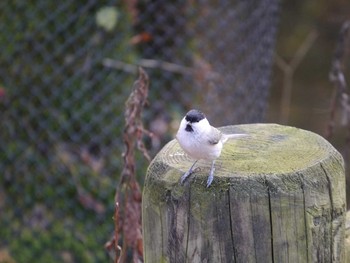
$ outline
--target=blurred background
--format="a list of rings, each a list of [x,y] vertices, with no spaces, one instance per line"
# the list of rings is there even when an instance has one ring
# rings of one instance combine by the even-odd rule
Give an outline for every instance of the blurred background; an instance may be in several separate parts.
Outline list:
[[[84,1],[25,1],[0,1],[0,258],[0,262],[109,262],[110,258],[104,245],[112,236],[114,226],[113,217],[115,191],[123,165],[121,156],[124,149],[121,137],[124,123],[124,105],[137,75],[137,66],[142,66],[150,77],[149,103],[144,113],[144,126],[156,135],[145,142],[152,156],[168,141],[173,138],[179,122],[188,109],[198,108],[204,111],[213,125],[219,126],[244,123],[271,122],[294,126],[325,135],[331,112],[331,99],[336,88],[329,80],[329,73],[341,26],[350,16],[350,2],[345,0],[325,1],[281,1],[277,0],[219,1],[204,0],[198,1],[133,0],[125,1],[94,0]],[[337,106],[334,131],[330,140],[348,161],[347,146],[349,131],[348,122],[342,123],[341,109]],[[140,153],[137,157],[137,179],[142,185],[148,163]],[[344,53],[344,67],[345,79],[349,79],[349,57]]]

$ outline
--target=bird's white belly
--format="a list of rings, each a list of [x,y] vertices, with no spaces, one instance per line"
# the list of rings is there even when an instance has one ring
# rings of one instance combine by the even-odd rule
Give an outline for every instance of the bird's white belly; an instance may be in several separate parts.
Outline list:
[[[221,153],[222,147],[223,146],[221,141],[218,142],[220,143],[215,144],[211,144],[207,142],[202,142],[199,140],[195,140],[187,138],[181,138],[181,139],[177,141],[179,142],[184,151],[191,157],[195,159],[213,160],[219,157]]]

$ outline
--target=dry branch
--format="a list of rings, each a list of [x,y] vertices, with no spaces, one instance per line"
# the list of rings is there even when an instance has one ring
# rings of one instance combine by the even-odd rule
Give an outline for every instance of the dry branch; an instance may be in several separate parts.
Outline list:
[[[132,262],[142,262],[143,254],[142,256],[143,247],[142,240],[141,217],[141,192],[140,187],[136,179],[135,156],[135,148],[137,147],[148,161],[150,157],[142,140],[144,135],[151,136],[151,133],[144,129],[142,122],[142,112],[147,101],[149,81],[148,77],[145,71],[140,68],[138,80],[133,84],[133,90],[128,99],[125,106],[125,127],[123,133],[123,138],[125,149],[123,154],[124,166],[121,175],[121,179],[116,191],[115,201],[116,203],[114,218],[115,226],[115,230],[113,239],[107,243],[106,247],[115,249],[116,254],[115,263],[126,262],[128,253],[132,250]],[[121,245],[119,248],[119,242]]]
[[[213,69],[208,70],[207,68],[203,67],[203,62],[199,60],[199,64],[195,59],[194,67],[189,67],[178,64],[160,60],[148,59],[141,59],[135,63],[137,65],[127,63],[109,58],[105,58],[103,61],[103,66],[119,70],[130,73],[135,73],[138,67],[153,69],[158,69],[169,72],[177,74],[181,74],[181,75],[198,77],[199,76],[205,76],[202,78],[206,81],[211,81],[213,80],[222,81],[222,76],[218,73],[212,70]]]

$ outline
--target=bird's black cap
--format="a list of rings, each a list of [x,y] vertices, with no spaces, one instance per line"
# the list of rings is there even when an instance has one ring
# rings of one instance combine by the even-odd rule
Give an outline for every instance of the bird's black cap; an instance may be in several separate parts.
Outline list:
[[[193,123],[198,122],[203,119],[206,118],[204,114],[200,111],[195,109],[190,110],[188,113],[187,113],[185,118],[187,122]]]

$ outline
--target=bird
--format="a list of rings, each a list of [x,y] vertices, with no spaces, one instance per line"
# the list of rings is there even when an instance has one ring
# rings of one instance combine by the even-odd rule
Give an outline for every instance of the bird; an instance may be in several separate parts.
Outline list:
[[[204,113],[196,109],[190,109],[181,121],[176,135],[176,139],[183,150],[187,154],[192,158],[196,160],[195,161],[187,172],[182,176],[180,181],[182,185],[188,177],[193,173],[193,168],[198,161],[201,160],[211,161],[211,167],[207,181],[206,187],[210,186],[214,178],[215,162],[220,155],[224,144],[228,139],[246,136],[246,134],[225,134],[216,128],[211,126]]]

